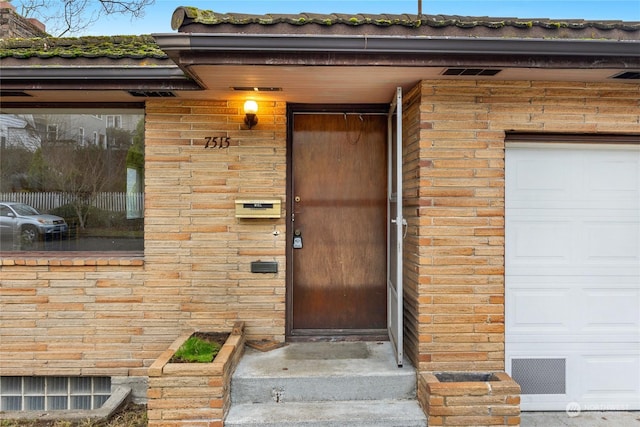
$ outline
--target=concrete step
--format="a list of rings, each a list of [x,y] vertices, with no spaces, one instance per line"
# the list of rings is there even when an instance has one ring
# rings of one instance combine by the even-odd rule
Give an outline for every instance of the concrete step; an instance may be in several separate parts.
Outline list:
[[[250,404],[233,405],[224,423],[225,427],[329,427],[339,426],[360,427],[425,427],[428,423],[416,400],[377,400],[361,401],[301,402]]]
[[[401,427],[426,426],[427,421],[416,399],[416,371],[407,361],[401,369],[396,365],[389,342],[346,342],[342,343],[290,343],[284,347],[266,352],[247,349],[232,378],[231,387],[231,406],[225,422],[225,427],[288,427],[292,426],[315,427],[348,426],[352,427],[395,426]]]
[[[329,401],[414,399],[416,394],[416,370],[407,362],[400,369],[394,361],[389,342],[355,342],[353,343],[292,343],[282,348],[263,353],[248,349],[239,364],[232,378],[231,391],[232,404],[288,402],[306,402]]]

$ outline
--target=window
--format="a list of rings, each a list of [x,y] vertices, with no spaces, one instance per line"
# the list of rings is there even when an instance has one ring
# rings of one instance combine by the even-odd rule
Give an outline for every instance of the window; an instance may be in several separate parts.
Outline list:
[[[0,411],[34,411],[57,410],[91,410],[100,408],[109,398],[111,391],[111,379],[107,377],[20,377],[2,376],[0,380]]]
[[[58,128],[57,124],[47,124],[47,132],[46,139],[49,141],[56,141],[58,138]]]
[[[121,128],[122,126],[122,116],[118,115],[108,115],[106,116],[107,120],[107,128]]]
[[[0,148],[0,208],[8,214],[0,216],[0,251],[139,251],[143,250],[144,116],[142,110],[118,110],[116,115],[113,111],[33,110],[27,111],[20,109],[0,112],[0,135],[7,140]],[[23,214],[25,205],[35,209],[37,213]],[[93,143],[85,143],[84,134],[93,135]]]

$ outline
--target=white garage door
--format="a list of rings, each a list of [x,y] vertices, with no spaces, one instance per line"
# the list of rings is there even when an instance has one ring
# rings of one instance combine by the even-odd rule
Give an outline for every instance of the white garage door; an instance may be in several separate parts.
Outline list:
[[[522,386],[522,410],[564,410],[568,408],[584,410],[640,410],[640,149],[639,145],[509,144],[506,153],[506,338],[505,353],[507,370]]]

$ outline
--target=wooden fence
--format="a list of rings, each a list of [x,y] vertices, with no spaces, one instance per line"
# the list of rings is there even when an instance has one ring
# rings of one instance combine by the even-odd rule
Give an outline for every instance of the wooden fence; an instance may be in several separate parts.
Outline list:
[[[42,212],[48,212],[56,208],[73,202],[74,196],[68,193],[54,192],[43,192],[35,193],[17,192],[15,193],[0,193],[0,201],[7,202],[19,202],[27,204]],[[109,192],[98,193],[89,204],[94,207],[107,211],[118,212],[143,212],[144,208],[144,193]]]

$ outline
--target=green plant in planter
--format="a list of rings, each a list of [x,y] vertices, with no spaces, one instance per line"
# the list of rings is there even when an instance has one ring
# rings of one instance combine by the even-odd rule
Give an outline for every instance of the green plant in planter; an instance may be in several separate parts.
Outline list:
[[[209,363],[215,358],[221,347],[220,343],[207,340],[197,336],[192,336],[188,339],[187,339],[175,353],[172,359],[172,362],[186,362]]]

